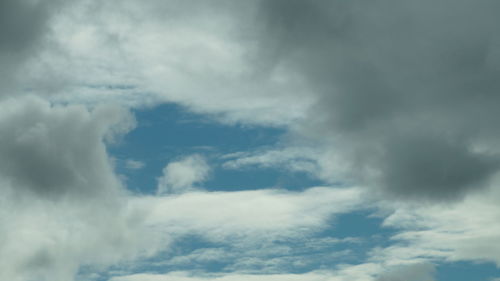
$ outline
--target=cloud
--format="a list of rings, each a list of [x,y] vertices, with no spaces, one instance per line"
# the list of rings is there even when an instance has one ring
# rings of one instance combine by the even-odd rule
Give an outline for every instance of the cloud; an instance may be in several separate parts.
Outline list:
[[[499,157],[496,143],[499,133],[496,121],[499,117],[496,107],[500,85],[495,78],[500,66],[500,55],[497,47],[500,41],[500,33],[495,28],[500,21],[493,11],[499,7],[497,2],[486,0],[472,3],[468,1],[399,1],[383,0],[366,3],[362,1],[319,1],[263,1],[261,6],[262,36],[262,57],[271,62],[269,67],[285,67],[302,75],[318,100],[297,130],[302,134],[330,141],[344,162],[348,162],[359,181],[377,185],[391,195],[402,198],[455,199],[470,191],[482,188],[498,170]]]
[[[158,194],[173,193],[180,193],[185,192],[194,187],[193,185],[205,181],[208,177],[210,170],[210,168],[205,159],[199,155],[191,155],[181,159],[178,161],[172,162],[165,166],[162,177],[158,179]]]
[[[107,265],[148,250],[141,243],[138,234],[138,223],[133,220],[134,212],[128,212],[125,202],[126,192],[115,175],[105,148],[105,139],[110,133],[133,127],[133,120],[126,110],[111,106],[102,106],[91,111],[81,106],[55,106],[36,97],[8,98],[0,103],[3,109],[0,115],[0,185],[0,219],[0,279],[17,281],[36,280],[64,281],[71,280],[81,265]]]
[[[0,163],[0,176],[5,182],[14,187],[16,193],[25,192],[31,192],[46,199],[56,199],[61,196],[82,197],[103,195],[108,196],[118,195],[120,186],[113,174],[105,149],[104,138],[112,138],[113,130],[127,130],[133,126],[133,119],[122,122],[128,118],[125,111],[115,107],[102,107],[95,109],[91,114],[83,106],[72,106],[68,107],[54,106],[40,99],[32,97],[18,99],[9,99],[1,103],[5,109],[0,114],[0,127],[2,146],[0,146],[0,155],[3,160]]]
[[[500,64],[497,4],[494,0],[464,1],[361,1],[216,1],[209,4],[198,1],[76,1],[62,10],[62,1],[3,1],[0,5],[0,85],[0,192],[0,279],[19,281],[35,280],[70,281],[83,265],[98,271],[108,265],[148,257],[170,249],[177,239],[194,234],[252,257],[234,256],[220,249],[179,256],[179,260],[233,259],[227,275],[207,276],[179,273],[118,277],[114,280],[262,280],[398,280],[409,274],[431,281],[433,268],[427,262],[473,260],[500,263],[498,244],[496,178],[500,162],[498,146],[498,72]],[[441,200],[462,198],[464,202],[429,205],[388,203],[382,207],[392,211],[383,224],[399,229],[390,247],[372,249],[365,264],[337,266],[336,272],[313,272],[301,274],[276,273],[286,264],[304,265],[294,250],[277,244],[290,238],[302,242],[327,226],[330,217],[373,205],[362,198],[360,188],[312,188],[300,193],[271,190],[231,192],[208,192],[191,189],[206,180],[210,170],[204,158],[194,155],[167,164],[158,182],[159,196],[134,196],[127,193],[114,172],[106,148],[135,125],[128,111],[104,104],[116,103],[136,108],[167,102],[175,102],[223,122],[280,126],[291,130],[286,138],[303,141],[305,146],[288,145],[260,153],[244,152],[225,163],[226,168],[278,166],[314,174],[326,182],[356,183],[383,192],[381,197]],[[140,168],[142,163],[127,161],[128,168]],[[260,275],[248,273],[257,269],[267,273]]]
[[[360,190],[355,188],[346,190],[322,187],[308,189],[304,192],[289,192],[274,190],[263,190],[228,192],[190,192],[174,196],[137,198],[134,202],[135,207],[147,213],[146,223],[158,227],[163,226],[166,233],[199,233],[217,239],[226,238],[232,235],[245,235],[253,233],[267,233],[271,235],[286,235],[288,231],[294,232],[313,228],[322,227],[323,222],[330,216],[336,213],[342,213],[357,207],[362,199]]]
[[[285,168],[292,171],[300,171],[310,173],[319,176],[318,169],[322,168],[318,166],[316,161],[319,156],[319,151],[308,147],[285,147],[283,148],[273,149],[248,153],[243,152],[230,154],[223,157],[225,161],[223,167],[227,169],[241,169],[250,166],[257,166],[263,168],[276,167]]]

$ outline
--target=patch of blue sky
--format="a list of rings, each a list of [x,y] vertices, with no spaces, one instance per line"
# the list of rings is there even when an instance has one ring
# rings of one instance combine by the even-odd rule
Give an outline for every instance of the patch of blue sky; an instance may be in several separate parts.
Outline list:
[[[345,262],[356,263],[364,261],[368,256],[368,252],[374,248],[383,248],[389,246],[392,242],[390,238],[396,234],[397,234],[398,230],[390,227],[382,226],[383,218],[374,215],[375,210],[369,209],[364,209],[338,215],[333,217],[327,223],[328,226],[316,234],[317,237],[334,237],[341,240],[346,240],[352,239],[358,243],[342,244],[338,246],[352,250],[354,259]]]
[[[277,188],[291,190],[302,190],[309,187],[325,184],[321,181],[316,179],[307,173],[303,172],[290,172],[290,171],[278,168],[268,167],[264,169],[257,167],[246,167],[242,169],[225,169],[221,168],[215,170],[213,176],[204,185],[208,190],[232,191],[248,189],[267,188]]]
[[[299,189],[320,184],[322,183],[305,173],[293,173],[277,168],[260,169],[256,168],[232,169],[223,169],[221,156],[230,153],[269,148],[279,143],[286,133],[285,129],[277,128],[222,124],[215,121],[208,116],[192,113],[175,104],[164,104],[154,108],[137,110],[134,113],[138,123],[138,127],[125,136],[121,143],[109,147],[110,154],[118,160],[116,164],[118,173],[126,176],[127,186],[132,190],[139,193],[151,194],[156,191],[157,178],[162,175],[162,169],[170,162],[191,154],[199,154],[206,157],[212,169],[211,177],[202,186],[207,189],[223,191],[254,189],[277,187],[292,189]],[[137,170],[127,169],[126,164],[128,158],[145,163],[144,168]]]

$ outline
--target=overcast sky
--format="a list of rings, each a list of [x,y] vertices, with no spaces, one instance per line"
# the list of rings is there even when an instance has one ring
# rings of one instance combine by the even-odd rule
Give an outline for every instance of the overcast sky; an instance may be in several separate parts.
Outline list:
[[[500,2],[493,0],[211,0],[108,0],[1,0],[0,13],[0,280],[20,281],[500,281],[500,113]]]

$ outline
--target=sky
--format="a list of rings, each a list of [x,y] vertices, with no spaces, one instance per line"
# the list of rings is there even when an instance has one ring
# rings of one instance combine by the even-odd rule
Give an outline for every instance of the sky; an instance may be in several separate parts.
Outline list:
[[[23,281],[474,281],[500,281],[500,109],[500,59],[499,2],[492,0],[247,0],[141,0],[1,0],[0,13],[0,280]]]

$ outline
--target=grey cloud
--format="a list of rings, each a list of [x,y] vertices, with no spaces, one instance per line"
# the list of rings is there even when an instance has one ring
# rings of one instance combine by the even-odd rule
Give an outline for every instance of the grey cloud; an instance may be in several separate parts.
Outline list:
[[[379,0],[375,1],[263,1],[261,5],[261,18],[263,30],[261,40],[262,56],[273,66],[284,65],[306,77],[318,100],[298,129],[301,133],[324,139],[331,139],[333,145],[357,174],[357,180],[376,184],[396,196],[404,197],[408,195],[433,199],[458,198],[468,191],[486,185],[490,177],[498,171],[500,159],[496,142],[500,134],[497,124],[500,114],[500,85],[498,78],[500,71],[500,20],[496,13],[500,7],[498,2],[489,0],[471,1],[408,1]]]
[[[0,159],[0,177],[16,188],[16,192],[29,191],[43,197],[53,199],[68,195],[75,196],[96,196],[96,194],[117,193],[120,188],[120,184],[115,177],[108,159],[103,140],[107,132],[126,115],[119,109],[110,107],[97,109],[90,113],[83,106],[57,107],[36,98],[23,98],[21,99],[11,99],[1,104],[5,109],[0,115]]]

